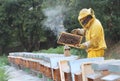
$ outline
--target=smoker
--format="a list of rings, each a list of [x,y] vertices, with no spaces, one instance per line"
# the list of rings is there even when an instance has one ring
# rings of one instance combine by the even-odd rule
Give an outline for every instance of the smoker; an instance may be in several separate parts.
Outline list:
[[[70,51],[70,47],[66,45],[64,47],[64,56],[70,56],[71,55]]]

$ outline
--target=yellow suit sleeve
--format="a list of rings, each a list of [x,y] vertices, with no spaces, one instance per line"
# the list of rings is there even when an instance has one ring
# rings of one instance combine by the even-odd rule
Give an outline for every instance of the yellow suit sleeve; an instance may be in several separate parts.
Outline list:
[[[90,33],[91,31],[90,40],[90,45],[93,47],[98,47],[99,45],[99,43],[101,39],[102,31],[101,27],[103,27],[99,24],[97,24],[92,27]]]

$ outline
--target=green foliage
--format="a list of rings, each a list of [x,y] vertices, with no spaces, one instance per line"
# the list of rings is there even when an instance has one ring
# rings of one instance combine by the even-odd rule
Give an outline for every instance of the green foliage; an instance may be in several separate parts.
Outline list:
[[[0,42],[2,46],[1,47],[3,50],[6,47],[12,46],[11,44],[14,42],[18,42],[18,44],[22,45],[27,51],[31,51],[39,49],[39,48],[38,44],[39,45],[42,37],[46,38],[44,36],[44,32],[42,26],[42,24],[40,22],[43,20],[44,16],[41,9],[42,0],[4,0],[6,1],[1,1],[3,2],[0,6],[0,17],[1,15],[0,22],[1,22],[0,27],[2,29],[0,33],[0,36],[2,39]],[[5,37],[7,38],[4,38]]]
[[[101,22],[104,28],[106,37],[108,39],[113,41],[111,42],[118,42],[120,40],[119,36],[120,38],[120,27],[119,26],[120,20],[119,15],[120,17],[119,7],[120,9],[120,3],[119,5],[120,1],[120,0],[104,0],[100,1],[102,0],[98,0],[94,1],[96,0],[91,0],[92,2],[92,7],[94,8],[96,16]]]
[[[71,50],[71,54],[74,55],[76,55],[80,57],[81,58],[86,58],[87,56],[87,54],[84,50],[72,48]]]
[[[5,56],[0,56],[0,67],[4,66],[8,64],[8,58]]]
[[[48,53],[52,53],[63,54],[63,46],[59,46],[56,48],[50,48],[47,50],[41,50],[37,52]]]
[[[120,59],[120,54],[116,53],[117,52],[113,52],[107,56],[106,55],[106,59],[112,59],[112,58],[116,59]]]
[[[37,51],[37,52],[48,53],[49,54],[49,53],[63,54],[64,53],[64,46],[58,46],[57,48],[50,48],[48,50],[40,50],[40,51]],[[79,56],[80,58],[85,58],[85,57],[88,57],[86,56],[86,52],[84,50],[76,49],[75,48],[71,48],[71,50],[70,51],[72,55],[76,55]],[[36,51],[35,52],[36,52]]]
[[[8,61],[6,56],[0,56],[0,81],[8,81],[7,78],[7,74],[5,74],[5,71],[3,67],[8,64]]]
[[[4,69],[0,67],[0,81],[8,81],[7,78],[7,74],[5,74],[5,70]]]

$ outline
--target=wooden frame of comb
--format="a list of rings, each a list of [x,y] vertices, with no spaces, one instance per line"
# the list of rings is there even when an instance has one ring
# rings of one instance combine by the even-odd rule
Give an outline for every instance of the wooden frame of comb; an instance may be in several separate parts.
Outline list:
[[[80,44],[82,40],[82,36],[69,33],[65,32],[62,32],[59,37],[57,41],[58,44],[69,45],[67,46],[75,47],[75,46]]]

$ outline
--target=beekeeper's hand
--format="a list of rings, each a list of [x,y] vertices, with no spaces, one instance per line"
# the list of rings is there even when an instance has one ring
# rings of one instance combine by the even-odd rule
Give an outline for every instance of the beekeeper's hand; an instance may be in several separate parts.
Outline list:
[[[74,29],[70,32],[73,34],[80,35],[84,35],[84,29],[81,29],[77,28],[79,29]]]
[[[86,49],[87,47],[83,44],[78,44],[80,45],[76,45],[75,47],[81,49]]]

